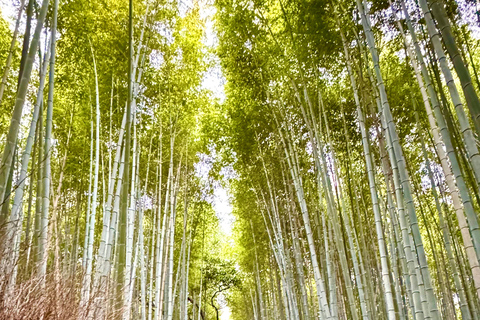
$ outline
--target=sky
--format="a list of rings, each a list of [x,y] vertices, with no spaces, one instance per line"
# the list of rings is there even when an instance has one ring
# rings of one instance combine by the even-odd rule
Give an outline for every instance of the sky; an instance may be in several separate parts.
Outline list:
[[[232,211],[232,205],[230,199],[229,190],[217,181],[213,181],[213,197],[207,197],[208,201],[212,204],[215,213],[219,220],[219,226],[222,233],[227,241],[233,241],[232,233],[233,225],[235,220]],[[213,148],[210,153],[212,155],[202,154],[198,154],[200,161],[195,164],[195,175],[201,179],[203,183],[207,184],[209,180],[209,171],[211,170],[215,155]],[[217,298],[217,302],[220,306],[220,320],[229,320],[230,318],[231,312],[226,303],[225,298],[221,293]],[[229,167],[222,171],[227,178],[231,178],[232,171]]]
[[[216,99],[217,97],[222,103],[225,99],[224,85],[226,81],[221,69],[219,57],[215,55],[209,57],[215,63],[205,74],[202,83],[202,87],[211,91]],[[213,18],[216,11],[212,0],[205,0],[201,1],[201,16],[205,21],[205,26],[206,28],[203,43],[209,47],[215,49],[218,44],[218,38],[215,31]]]
[[[216,182],[214,188],[214,193],[212,201],[213,208],[219,220],[219,226],[226,239],[232,242],[232,232],[234,221],[234,217],[232,213],[232,207],[227,188]],[[218,56],[209,56],[215,64],[206,72],[202,81],[202,88],[206,89],[212,92],[213,96],[223,103],[225,99],[224,85],[226,81],[221,69]],[[205,21],[206,28],[203,43],[211,48],[216,48],[218,41],[214,28],[214,24],[213,17],[216,11],[212,0],[199,0],[201,16]],[[231,315],[231,311],[226,303],[224,295],[220,294],[217,301],[221,306],[220,315],[220,320],[229,320]],[[183,1],[184,4],[191,3],[191,1]],[[204,170],[208,168],[208,166],[203,167],[200,163]],[[208,174],[208,171],[203,173]]]
[[[0,10],[1,14],[5,21],[7,21],[10,25],[12,31],[12,33],[15,28],[15,24],[17,19],[18,13],[18,9],[20,5],[20,1],[18,0],[0,0]],[[23,34],[25,29],[25,25],[24,20],[23,18],[19,26],[19,36]],[[24,1],[27,2],[27,0]],[[18,42],[18,37],[17,40]]]

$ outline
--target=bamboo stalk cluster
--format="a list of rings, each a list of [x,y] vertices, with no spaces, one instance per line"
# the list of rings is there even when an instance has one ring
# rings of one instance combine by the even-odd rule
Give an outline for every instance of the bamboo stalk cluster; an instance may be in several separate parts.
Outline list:
[[[128,69],[124,88],[113,75],[109,77],[109,99],[103,99],[105,80],[104,48],[93,34],[86,38],[88,53],[84,60],[92,77],[83,82],[78,79],[69,85],[88,92],[87,101],[68,100],[68,92],[64,92],[66,59],[69,55],[65,21],[68,11],[62,1],[43,1],[37,11],[35,30],[31,41],[29,35],[35,0],[28,1],[24,50],[20,65],[12,65],[25,4],[21,3],[0,91],[2,96],[12,70],[20,72],[15,104],[6,140],[1,143],[3,148],[0,177],[1,239],[1,304],[7,317],[36,312],[39,318],[60,317],[86,319],[203,319],[216,307],[207,303],[213,289],[205,282],[203,264],[210,251],[205,250],[205,244],[216,239],[217,235],[204,236],[193,246],[194,238],[206,229],[217,230],[215,215],[203,189],[208,188],[195,174],[193,165],[200,147],[190,138],[195,134],[194,115],[198,102],[192,102],[196,84],[200,81],[203,65],[171,64],[182,59],[183,45],[197,55],[202,46],[199,37],[188,44],[178,30],[186,26],[189,31],[198,33],[203,27],[196,8],[180,18],[170,7],[155,3],[129,3],[128,34],[120,37],[128,40]],[[153,25],[163,19],[176,21],[169,27],[180,39],[167,47]],[[153,71],[149,61],[156,45],[163,45],[161,54],[170,56],[163,70]],[[48,306],[40,307],[40,302],[29,309],[21,305],[43,293],[58,292],[52,299],[43,299]],[[160,92],[148,92],[151,79],[162,82]],[[82,140],[82,128],[87,134],[80,150],[75,151],[73,145]],[[177,79],[169,79],[168,72],[177,73]],[[33,89],[37,92],[34,98],[29,97],[28,91]],[[120,115],[120,123],[116,126],[115,111]],[[67,118],[61,118],[65,101]],[[169,94],[172,88],[181,86],[180,91]],[[62,136],[61,124],[66,125],[66,134]],[[88,120],[84,123],[81,113],[85,111]],[[142,16],[137,23],[135,15],[138,11]],[[188,105],[182,104],[183,99],[190,99]],[[62,310],[70,303],[71,310]],[[64,136],[65,145],[58,144]],[[86,159],[80,159],[85,149]],[[39,73],[37,84],[34,71]],[[26,120],[28,131],[23,132]],[[47,19],[48,9],[53,13]]]
[[[263,237],[262,255],[258,255],[258,240],[244,240],[244,255],[255,259],[243,264],[253,279],[236,299],[235,308],[245,316],[254,319],[475,319],[479,316],[478,195],[477,159],[478,155],[478,89],[472,81],[471,71],[476,76],[475,53],[467,50],[469,40],[458,37],[458,29],[441,0],[396,1],[381,4],[358,1],[324,2],[321,10],[318,2],[296,3],[288,1],[270,1],[244,9],[234,8],[220,13],[220,22],[225,29],[234,16],[247,21],[235,42],[227,31],[221,40],[221,54],[250,61],[253,72],[247,75],[240,72],[241,67],[226,63],[227,81],[238,83],[242,87],[229,93],[228,99],[237,99],[248,105],[244,121],[251,121],[251,132],[237,133],[239,137],[253,133],[256,138],[251,144],[254,156],[233,143],[238,153],[241,186],[236,194],[249,193],[248,199],[238,203],[238,214],[247,227],[253,202],[262,219],[256,219],[255,237]],[[394,60],[389,45],[404,54],[405,60]],[[247,78],[258,84],[253,91],[242,84]],[[406,90],[392,80],[395,76],[405,81]],[[398,89],[404,94],[404,101],[395,101]],[[393,70],[392,65],[401,65],[401,76]],[[232,124],[237,125],[235,112],[226,108],[232,115]],[[218,8],[228,7],[229,1],[222,1]],[[308,20],[309,9],[316,19]],[[256,251],[248,248],[253,242]]]

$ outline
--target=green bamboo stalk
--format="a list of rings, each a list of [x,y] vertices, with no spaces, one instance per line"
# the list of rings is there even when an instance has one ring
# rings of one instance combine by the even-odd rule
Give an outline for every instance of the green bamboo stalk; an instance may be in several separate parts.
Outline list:
[[[93,155],[94,151],[94,135],[93,112],[90,104],[90,146],[89,177],[89,181],[87,201],[87,210],[85,218],[85,227],[84,244],[82,262],[82,266],[85,270],[87,265],[88,248],[88,244],[90,231],[89,232],[90,226],[91,205],[92,203],[91,199],[92,195],[92,180],[93,164],[94,160]]]
[[[6,86],[10,70],[14,50],[16,45],[20,22],[21,22],[21,18],[25,4],[25,0],[21,0],[15,25],[13,34],[12,39],[8,53],[7,59],[5,63],[5,67],[0,85],[0,105],[1,105],[5,88]],[[33,5],[33,0],[29,0],[29,9],[32,2]]]
[[[311,229],[308,211],[303,193],[303,188],[301,179],[297,172],[297,167],[296,162],[291,150],[293,149],[290,145],[290,140],[282,134],[278,120],[275,116],[278,129],[284,149],[289,169],[294,183],[295,189],[300,206],[306,231],[312,265],[314,272],[315,283],[317,288],[317,297],[323,319],[331,319],[331,312],[325,294],[325,286],[319,269],[315,246],[314,245],[313,235]]]
[[[471,117],[476,128],[477,134],[480,134],[480,101],[472,83],[470,74],[463,60],[456,42],[455,36],[453,34],[451,26],[442,1],[436,0],[429,0],[428,4],[436,20],[446,48],[456,72],[459,78],[464,95],[471,114]],[[422,0],[420,2],[425,15],[426,9]]]
[[[395,319],[395,312],[391,287],[385,241],[383,237],[383,228],[381,220],[381,215],[379,210],[378,199],[375,183],[375,178],[373,168],[371,161],[369,144],[367,139],[367,135],[364,118],[360,103],[355,79],[352,71],[350,59],[345,37],[341,28],[340,27],[340,32],[344,49],[345,58],[352,88],[354,94],[354,98],[357,109],[357,115],[360,126],[364,156],[366,160],[368,177],[372,204],[375,217],[375,225],[380,256],[382,272],[382,281],[386,297],[386,303],[388,319]],[[337,23],[339,26],[338,17],[337,19]]]
[[[475,211],[466,185],[462,174],[456,154],[445,119],[440,109],[440,104],[431,80],[426,68],[424,59],[406,7],[403,1],[401,1],[402,9],[406,17],[407,24],[414,46],[416,55],[421,67],[422,74],[424,79],[433,108],[436,121],[438,125],[446,150],[451,165],[451,171],[455,177],[455,182],[449,173],[450,168],[443,160],[441,162],[452,198],[466,252],[477,292],[480,298],[480,266],[478,262],[478,256],[480,241],[480,229]],[[442,55],[443,50],[440,46],[437,37],[432,37],[432,42],[436,48],[437,54]],[[444,58],[438,60],[444,65],[444,74],[448,76],[449,70]],[[443,145],[437,145],[436,149],[439,153],[441,159],[445,158],[443,157]],[[429,115],[429,121],[433,131],[435,124]],[[467,224],[463,211],[464,209],[468,220]],[[431,110],[427,109],[427,114],[431,115]],[[461,204],[458,194],[460,194]]]
[[[95,117],[96,121],[95,124],[95,158],[94,171],[93,192],[91,205],[91,211],[87,223],[89,224],[88,233],[86,261],[86,270],[84,282],[83,293],[84,302],[89,301],[90,297],[91,277],[93,262],[93,247],[96,218],[97,201],[98,193],[99,168],[100,146],[100,106],[99,97],[98,78],[95,55],[91,44],[90,43],[95,79]]]
[[[391,162],[397,162],[400,179],[401,185],[410,222],[410,227],[416,250],[422,276],[425,283],[425,289],[427,297],[428,306],[428,310],[433,319],[439,319],[439,314],[436,299],[431,282],[430,275],[430,271],[427,262],[420,231],[417,220],[411,189],[410,183],[402,150],[400,145],[398,136],[392,116],[382,76],[379,65],[379,61],[374,38],[370,26],[369,19],[365,12],[360,0],[357,0],[357,5],[362,17],[362,22],[366,35],[374,65],[374,69],[378,80],[378,88],[380,92],[380,96],[383,106],[383,114],[388,129],[388,133],[391,137],[393,147],[394,151],[395,159],[391,157]]]
[[[438,194],[435,185],[435,183],[429,160],[427,153],[423,136],[420,135],[420,140],[422,149],[422,153],[425,161],[430,183],[431,191],[434,198],[436,207],[439,217],[440,226],[443,234],[445,248],[453,275],[455,286],[459,296],[461,313],[462,313],[462,319],[471,319],[471,315],[468,306],[464,290],[463,290],[458,273],[458,267],[454,260],[451,245],[450,233],[449,233],[447,225],[445,224],[443,210],[438,198]],[[416,117],[418,124],[419,122],[417,112]]]
[[[49,75],[49,89],[46,114],[45,145],[44,155],[45,159],[42,186],[42,214],[40,226],[39,245],[39,257],[40,263],[37,272],[40,277],[42,277],[42,284],[44,284],[44,276],[46,275],[47,263],[48,228],[49,214],[50,194],[51,172],[50,166],[51,161],[52,147],[53,109],[54,87],[55,53],[57,20],[58,0],[54,0],[53,17],[51,32],[50,64]],[[28,74],[28,60],[27,60],[24,72]],[[32,40],[31,48],[34,45]],[[24,80],[22,74],[22,82]]]
[[[37,132],[37,124],[40,113],[41,103],[43,99],[43,94],[47,68],[50,57],[50,50],[46,51],[41,72],[39,85],[36,102],[34,108],[28,136],[24,152],[23,151],[20,173],[17,186],[15,188],[15,195],[10,217],[9,231],[7,235],[7,241],[12,241],[11,243],[14,249],[13,252],[12,261],[16,263],[19,252],[20,236],[20,231],[23,221],[22,206],[25,184],[27,177],[31,151],[35,143],[35,139]],[[11,277],[10,283],[15,285],[16,275],[16,271],[14,271]],[[25,229],[27,230],[26,239],[29,238],[28,232],[29,226]],[[33,180],[29,182],[31,187],[33,184]]]
[[[10,190],[6,190],[6,184],[11,168],[11,164],[16,143],[17,138],[24,105],[34,61],[40,39],[41,32],[48,8],[49,0],[43,0],[41,8],[38,15],[36,28],[25,63],[25,68],[20,78],[16,99],[11,122],[7,136],[6,142],[0,164],[0,199],[4,199],[6,192],[10,192]]]
[[[468,155],[468,159],[474,173],[477,187],[480,185],[480,155],[473,132],[471,128],[451,72],[448,66],[444,52],[440,41],[439,36],[427,4],[426,0],[419,0],[427,25],[427,29],[443,74],[453,102]],[[474,89],[470,81],[468,85],[462,81],[462,87],[469,90],[465,94],[468,106],[476,109],[478,104],[479,113],[480,111],[480,102],[474,92],[473,96],[469,91],[474,90]],[[480,120],[474,112],[476,110],[470,110],[475,123]],[[448,29],[447,25],[442,27],[442,32]],[[477,132],[480,128],[480,124],[476,124]],[[480,252],[477,250],[477,256],[480,256]],[[434,7],[438,9],[440,7],[436,5]],[[458,54],[457,58],[461,60],[461,58]]]
[[[133,93],[132,61],[133,55],[133,0],[129,0],[129,41],[128,64],[128,92],[126,114],[127,114],[126,125],[124,169],[122,182],[121,197],[120,202],[118,243],[117,244],[118,249],[117,253],[118,259],[118,264],[116,268],[117,276],[117,308],[122,308],[124,304],[125,293],[124,292],[125,288],[126,249],[127,227],[128,207],[128,202],[130,175],[130,161],[131,127],[130,129],[132,107]]]
[[[42,195],[43,167],[44,163],[43,150],[44,152],[43,143],[43,100],[40,104],[40,111],[38,123],[39,128],[38,141],[38,150],[37,171],[36,191],[35,212],[34,228],[33,243],[33,252],[34,256],[35,268],[40,263],[39,256],[39,249],[40,227],[40,223],[42,212]]]

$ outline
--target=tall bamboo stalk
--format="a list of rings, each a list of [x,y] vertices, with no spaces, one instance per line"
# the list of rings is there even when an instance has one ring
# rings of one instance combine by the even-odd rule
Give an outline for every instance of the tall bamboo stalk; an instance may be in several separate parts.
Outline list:
[[[46,274],[47,265],[48,239],[49,204],[50,204],[51,165],[52,143],[53,113],[54,85],[55,55],[56,35],[58,0],[54,0],[53,17],[51,32],[50,64],[49,73],[49,90],[47,103],[46,118],[45,141],[45,149],[44,154],[45,160],[42,185],[42,190],[43,194],[42,201],[42,214],[40,226],[39,245],[39,258],[40,262],[37,273],[43,278]],[[28,73],[28,62],[27,60],[25,69],[24,73]],[[33,39],[31,45],[33,47]]]
[[[40,39],[41,34],[49,3],[49,0],[43,0],[39,13],[35,30],[30,46],[26,60],[24,70],[20,78],[11,122],[7,136],[6,142],[0,164],[0,199],[5,199],[5,192],[10,192],[10,190],[6,190],[6,184],[11,168],[11,164],[15,147],[21,119],[29,82],[35,57]],[[51,54],[52,57],[50,62],[51,66],[54,54],[53,51]],[[53,44],[56,41],[52,41]]]

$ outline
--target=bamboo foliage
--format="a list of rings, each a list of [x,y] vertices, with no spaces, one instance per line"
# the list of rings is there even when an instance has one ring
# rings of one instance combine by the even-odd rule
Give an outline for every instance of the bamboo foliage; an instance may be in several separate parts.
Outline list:
[[[472,17],[478,7],[472,3],[435,0],[372,2],[362,1],[218,0],[210,4],[173,1],[116,1],[56,1],[38,3],[21,1],[17,18],[10,27],[0,19],[0,54],[5,63],[0,91],[0,135],[5,136],[0,171],[0,235],[3,239],[0,255],[0,318],[24,318],[141,319],[194,320],[219,319],[230,313],[231,319],[303,320],[378,319],[478,319],[480,312],[480,232],[477,212],[480,203],[479,110],[477,66],[479,59]],[[24,27],[22,51],[17,42]],[[9,80],[18,72],[16,87]],[[56,293],[42,297],[39,291]]]

